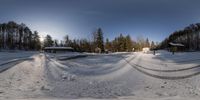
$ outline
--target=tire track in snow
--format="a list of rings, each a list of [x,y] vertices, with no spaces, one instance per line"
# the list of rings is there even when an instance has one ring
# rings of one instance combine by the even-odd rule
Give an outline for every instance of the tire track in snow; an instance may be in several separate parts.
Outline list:
[[[51,59],[50,57],[45,54],[45,58],[49,61],[53,62],[56,66],[63,70],[68,70],[69,69],[68,66],[64,65],[60,63],[55,60]]]
[[[14,59],[0,64],[0,73],[1,73],[16,65],[26,60],[33,60],[33,58],[22,58],[20,59]],[[10,66],[9,67],[9,65],[10,65]]]
[[[200,68],[200,65],[195,66],[187,68],[179,69],[170,70],[166,70],[154,69],[141,66],[137,64],[132,64],[134,65],[144,69],[153,71],[162,72],[175,72],[184,71],[192,69]],[[128,62],[131,64],[133,63]]]
[[[200,68],[200,65],[194,66],[192,67],[179,69],[167,70],[156,69],[144,67],[140,65],[132,63],[130,62],[135,58],[137,57],[134,57],[132,58],[128,61],[127,62],[134,65],[144,69],[153,71],[162,72],[175,72],[188,70],[193,69]],[[123,59],[127,60],[124,58],[123,58]]]
[[[111,74],[114,72],[115,74],[117,71],[121,71],[126,70],[123,66],[124,64],[117,67],[116,67],[115,63],[110,65],[111,66],[113,67],[103,68],[98,68],[94,70],[93,69],[85,70],[79,68],[77,69],[70,70],[69,65],[65,65],[60,63],[53,59],[52,59],[46,55],[46,59],[50,61],[53,65],[64,71],[67,71],[69,73],[82,76],[99,76]],[[111,55],[118,58],[119,58],[121,57],[118,57],[122,55]],[[93,65],[87,65],[90,66],[95,66]],[[124,62],[125,64],[127,63],[125,62]]]
[[[175,70],[164,70],[154,69],[148,68],[135,64],[130,63],[131,61],[137,57],[137,56],[132,57],[130,60],[125,60],[127,59],[121,56],[117,56],[115,57],[120,57],[124,60],[131,66],[137,70],[149,76],[161,79],[167,79],[171,80],[182,79],[192,77],[200,74],[200,72],[197,72],[192,74],[180,76],[162,76],[150,73],[147,71],[144,70],[149,70],[159,72],[172,72],[185,71],[191,69],[199,68],[200,66],[200,65],[188,68],[179,69]],[[66,69],[56,64],[58,67],[61,67],[61,69],[66,70]],[[47,57],[50,61],[52,59],[50,59]]]
[[[152,74],[147,71],[145,71],[139,68],[143,68],[142,67],[135,65],[133,65],[129,62],[134,59],[129,60],[129,61],[122,57],[123,61],[124,60],[131,66],[140,72],[141,72],[146,75],[156,78],[163,79],[173,80],[182,79],[189,78],[200,74],[200,71],[192,74],[181,76],[162,76],[154,74]]]

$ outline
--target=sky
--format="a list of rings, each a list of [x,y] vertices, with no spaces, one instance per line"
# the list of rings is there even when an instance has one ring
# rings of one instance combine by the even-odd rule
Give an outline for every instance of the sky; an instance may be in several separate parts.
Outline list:
[[[10,21],[14,21],[18,23],[25,23],[32,31],[36,30],[40,33],[41,37],[47,36],[45,34],[49,34],[55,39],[62,40],[65,35],[68,35],[72,38],[84,38],[91,39],[91,35],[98,27],[102,28],[105,38],[113,39],[121,33],[125,35],[129,34],[134,39],[141,37],[148,38],[151,40],[159,42],[161,41],[174,31],[182,29],[190,24],[200,22],[200,0],[0,0],[0,23],[2,23]]]

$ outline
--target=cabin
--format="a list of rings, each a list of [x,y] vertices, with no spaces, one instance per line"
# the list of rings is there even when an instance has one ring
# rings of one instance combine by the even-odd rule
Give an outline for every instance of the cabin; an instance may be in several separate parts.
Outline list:
[[[45,52],[52,53],[63,53],[70,52],[74,52],[74,49],[71,47],[45,47],[44,50]]]
[[[135,52],[135,48],[132,48],[132,52]]]
[[[149,47],[145,47],[142,49],[143,53],[147,53],[151,50],[150,49]]]
[[[95,47],[95,53],[101,53],[102,52],[101,48],[97,47],[96,49]]]
[[[170,42],[169,45],[170,51],[173,52],[181,51],[185,51],[185,46],[184,45],[180,43],[176,43]]]

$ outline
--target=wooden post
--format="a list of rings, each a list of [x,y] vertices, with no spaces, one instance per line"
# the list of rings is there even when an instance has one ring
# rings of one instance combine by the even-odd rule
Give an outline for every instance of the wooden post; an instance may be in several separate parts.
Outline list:
[[[155,50],[153,50],[153,54],[155,55]]]

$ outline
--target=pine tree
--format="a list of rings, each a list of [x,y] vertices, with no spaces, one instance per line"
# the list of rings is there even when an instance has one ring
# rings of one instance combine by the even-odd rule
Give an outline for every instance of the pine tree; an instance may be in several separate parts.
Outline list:
[[[141,36],[137,38],[137,48],[140,52],[142,49],[142,48],[146,47],[146,43],[145,39]]]
[[[147,37],[145,44],[146,47],[150,47],[149,39]]]
[[[53,41],[51,36],[49,35],[48,34],[45,38],[44,43],[44,47],[49,47],[53,46]]]
[[[151,43],[151,49],[155,49],[156,45],[155,47],[155,44],[153,40]]]
[[[34,49],[36,50],[40,50],[41,49],[41,45],[40,38],[37,31],[34,31],[33,38]]]
[[[71,40],[70,40],[68,35],[67,34],[64,38],[64,45],[67,46],[65,47],[70,46],[71,42]]]
[[[104,51],[104,42],[103,33],[100,27],[98,30],[97,28],[96,36],[96,40],[95,38],[96,42],[95,40],[96,47],[100,48],[103,53]]]
[[[132,51],[133,47],[132,41],[130,35],[128,35],[124,38],[126,38],[126,51],[130,51],[128,52]]]
[[[112,46],[108,38],[107,37],[105,45],[105,49],[109,51],[112,51]]]
[[[58,47],[59,45],[57,38],[56,40],[55,38],[53,46]]]

